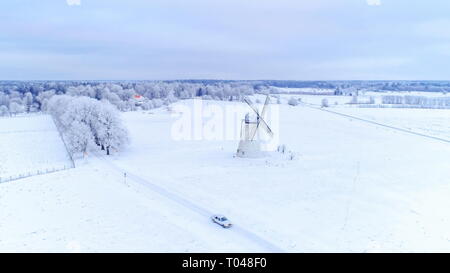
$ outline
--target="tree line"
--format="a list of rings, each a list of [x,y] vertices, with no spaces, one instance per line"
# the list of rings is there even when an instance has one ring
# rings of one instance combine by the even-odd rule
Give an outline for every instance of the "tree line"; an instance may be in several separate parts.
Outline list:
[[[139,108],[144,110],[148,110],[172,103],[180,99],[187,99],[200,96],[206,99],[227,100],[241,100],[244,96],[251,95],[264,89],[264,87],[249,84],[220,82],[208,83],[174,82],[0,82],[0,116],[15,115],[22,113],[45,111],[47,110],[49,100],[55,95],[84,96],[98,100],[107,101],[116,107],[119,111],[133,111]],[[136,96],[143,99],[137,102]]]
[[[74,154],[79,153],[87,153],[88,149],[91,145],[95,145],[109,156],[112,151],[119,151],[128,141],[127,129],[123,126],[117,109],[107,101],[100,101],[87,97],[76,97],[64,95],[53,96],[48,102],[47,110],[53,117],[58,128],[65,140],[70,153]]]
[[[431,97],[419,96],[407,95],[403,96],[397,95],[387,95],[382,97],[382,104],[392,104],[407,105],[419,107],[424,108],[450,108],[450,97]]]

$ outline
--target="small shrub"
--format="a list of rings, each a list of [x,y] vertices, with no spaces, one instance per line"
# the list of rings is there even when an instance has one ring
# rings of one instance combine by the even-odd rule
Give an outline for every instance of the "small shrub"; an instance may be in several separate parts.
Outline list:
[[[293,106],[297,106],[299,102],[298,101],[298,100],[293,97],[291,97],[288,102],[289,105]]]

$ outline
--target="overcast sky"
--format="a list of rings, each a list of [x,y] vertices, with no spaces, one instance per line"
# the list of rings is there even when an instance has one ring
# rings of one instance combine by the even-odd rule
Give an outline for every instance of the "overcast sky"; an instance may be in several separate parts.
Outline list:
[[[0,0],[0,79],[8,80],[69,79],[129,80],[204,79],[352,80],[365,79],[370,80],[392,79],[419,80],[450,80],[450,1],[444,0],[161,0]]]

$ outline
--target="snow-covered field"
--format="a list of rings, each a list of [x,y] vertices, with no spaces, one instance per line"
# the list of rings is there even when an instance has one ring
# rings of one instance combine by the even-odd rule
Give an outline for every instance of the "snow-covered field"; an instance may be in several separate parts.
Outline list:
[[[93,154],[79,161],[76,169],[0,185],[0,251],[94,251],[209,252],[226,251],[239,252],[254,251],[285,252],[450,251],[450,215],[447,210],[450,206],[450,144],[326,112],[306,105],[294,107],[283,104],[280,108],[278,133],[281,143],[298,155],[294,160],[288,160],[275,152],[263,159],[244,159],[232,157],[237,147],[237,141],[174,140],[171,131],[177,117],[164,108],[148,112],[124,112],[123,117],[130,132],[131,144],[125,152],[109,157]],[[332,108],[353,115],[440,136],[450,135],[450,123],[447,113],[433,110],[392,109]],[[222,213],[229,217],[236,226],[226,231],[208,220],[211,213]],[[224,107],[235,102],[209,102]],[[177,103],[188,105],[193,102],[189,100]],[[13,123],[7,127],[17,129]]]
[[[297,94],[300,92],[294,88],[277,88],[281,92],[280,96],[283,102],[287,102],[289,98],[293,97],[296,98],[300,98],[302,102],[310,104],[321,105],[322,99],[327,99],[330,106],[333,107],[361,107],[357,104],[353,105],[349,104],[353,100],[352,96],[346,95],[342,95],[338,96],[327,94],[320,94],[320,92],[325,93],[330,93],[330,90],[326,89],[317,89],[316,92],[318,94]],[[437,92],[393,92],[395,91],[385,92],[360,91],[358,97],[358,103],[368,103],[372,97],[375,105],[382,105],[382,96],[412,96],[432,98],[450,98],[450,94],[444,94]],[[306,93],[314,93],[314,89],[309,92],[303,92]],[[394,105],[394,107],[400,107],[403,105]],[[290,89],[295,91],[289,91]],[[368,106],[374,106],[373,104]],[[362,105],[363,107],[366,105]]]
[[[66,151],[56,128],[50,116],[46,115],[27,115],[18,117],[0,118],[0,181],[5,180],[19,176],[26,176],[58,169],[68,168],[72,167],[70,159]]]
[[[375,108],[371,109],[365,108],[346,108],[342,107],[340,108],[334,108],[331,110],[341,113],[354,116],[388,125],[394,126],[420,133],[442,138],[450,141],[450,109],[413,109],[385,108]]]

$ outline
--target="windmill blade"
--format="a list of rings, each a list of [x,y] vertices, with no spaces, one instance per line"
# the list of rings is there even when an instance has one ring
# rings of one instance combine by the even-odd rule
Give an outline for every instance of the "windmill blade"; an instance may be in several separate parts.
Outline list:
[[[257,113],[258,113],[257,109],[254,108],[252,101],[251,101],[246,97],[245,96],[244,101]]]
[[[258,110],[248,98],[244,98],[244,100],[249,106],[257,115],[258,117],[260,116]]]
[[[258,116],[257,120],[257,124],[254,130],[251,135],[252,136],[251,139],[253,140],[255,137],[259,128],[260,124],[260,118],[261,120],[265,113],[267,108],[266,108],[269,102],[269,97],[267,96],[262,110],[260,115]]]
[[[270,101],[270,99],[269,95],[267,95],[263,108],[261,113],[261,117],[264,117],[264,115],[266,111],[268,105]]]
[[[255,138],[257,131],[260,127],[264,128],[264,129],[270,137],[273,137],[274,135],[273,131],[271,129],[265,121],[261,118],[260,117],[259,121],[256,126],[254,132],[253,130],[251,140],[253,140]]]
[[[271,137],[275,136],[274,135],[273,131],[271,129],[265,121],[261,118],[260,120],[260,124],[257,126],[260,127],[264,128],[269,135]]]
[[[251,137],[252,141],[256,135],[257,130],[262,124],[262,126],[266,131],[269,135],[271,138],[274,135],[272,130],[271,129],[259,113],[258,110],[253,104],[246,96],[244,99],[244,100],[249,106],[256,114],[258,119],[258,123],[253,133],[252,131],[252,139]],[[266,100],[262,115],[263,114],[264,114],[266,107],[270,99],[271,98],[267,97]]]
[[[243,98],[245,99],[243,99],[254,112],[258,115],[259,115],[258,110],[254,107],[252,102],[246,97]],[[252,131],[248,134],[251,136],[250,139],[253,140],[256,134],[257,130],[258,125],[257,127],[256,125],[256,127],[251,129]]]
[[[246,98],[244,98],[244,100],[249,106],[257,115],[258,119],[258,122],[256,128],[253,133],[251,139],[253,140],[256,135],[257,130],[262,124],[262,126],[270,136],[271,137],[273,137],[273,132],[268,125],[264,120],[254,105]],[[266,103],[268,103],[268,99],[266,97]]]

